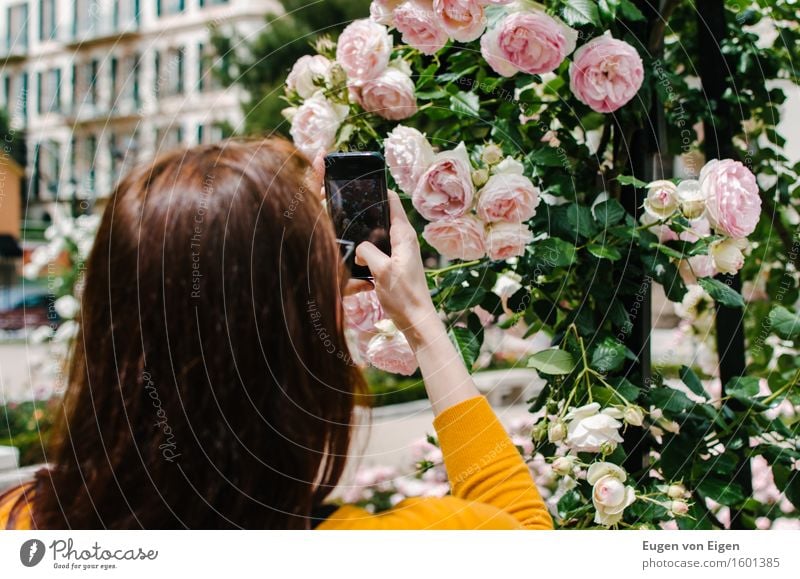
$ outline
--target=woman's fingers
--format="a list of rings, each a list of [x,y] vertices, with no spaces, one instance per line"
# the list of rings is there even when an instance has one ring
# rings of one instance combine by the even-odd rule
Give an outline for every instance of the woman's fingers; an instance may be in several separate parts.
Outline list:
[[[366,265],[374,277],[380,277],[391,268],[391,259],[373,244],[365,241],[358,245],[356,249],[356,263],[359,265]]]
[[[366,280],[351,278],[347,283],[345,287],[344,294],[346,296],[353,295],[361,292],[373,290],[374,288],[373,284],[370,281]]]

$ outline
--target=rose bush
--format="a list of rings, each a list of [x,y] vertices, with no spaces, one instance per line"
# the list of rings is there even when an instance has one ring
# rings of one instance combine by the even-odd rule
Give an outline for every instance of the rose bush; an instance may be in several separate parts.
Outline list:
[[[669,378],[644,368],[641,351],[631,347],[642,293],[655,283],[688,313],[702,308],[713,321],[714,307],[743,308],[746,299],[719,275],[740,272],[768,288],[789,306],[798,301],[798,272],[794,235],[799,213],[791,189],[798,169],[768,160],[780,157],[774,106],[754,107],[734,90],[722,98],[749,115],[735,131],[731,158],[696,160],[707,136],[694,130],[702,121],[717,122],[691,76],[701,50],[696,40],[684,34],[692,8],[668,2],[669,14],[647,15],[629,0],[554,0],[543,5],[527,1],[411,0],[373,2],[372,19],[350,23],[334,48],[328,40],[316,44],[332,65],[298,63],[286,92],[288,118],[297,147],[312,157],[329,150],[384,150],[392,182],[421,236],[422,249],[453,261],[429,272],[432,296],[468,366],[474,366],[492,325],[525,336],[546,335],[547,345],[528,352],[528,362],[547,382],[540,395],[531,402],[533,448],[521,450],[548,473],[547,500],[560,526],[678,527],[768,526],[778,515],[768,504],[750,499],[749,464],[757,458],[773,473],[777,492],[787,505],[782,517],[796,517],[800,498],[798,420],[779,414],[782,403],[798,404],[796,348],[796,313],[754,304],[762,334],[751,335],[751,373],[720,385],[711,362],[706,380],[686,365]],[[414,365],[401,335],[381,321],[371,329],[352,328],[365,361],[392,371],[411,373]],[[675,155],[685,154],[683,179],[644,170],[630,160],[642,148],[659,112],[668,120],[664,146]],[[754,32],[729,24],[727,54],[745,54],[742,42],[756,43]],[[368,100],[364,96],[370,83],[389,73],[398,78]],[[748,78],[740,81],[766,103],[773,93]],[[780,0],[772,12],[782,23],[791,18],[790,5]],[[771,66],[785,69],[786,53],[773,49]],[[731,22],[757,18],[738,9],[728,14]],[[750,52],[738,65],[753,71]],[[778,248],[768,227],[773,227],[785,245]],[[769,281],[760,281],[758,267],[767,271]],[[681,25],[654,26],[661,19]],[[675,66],[665,67],[662,50]]]

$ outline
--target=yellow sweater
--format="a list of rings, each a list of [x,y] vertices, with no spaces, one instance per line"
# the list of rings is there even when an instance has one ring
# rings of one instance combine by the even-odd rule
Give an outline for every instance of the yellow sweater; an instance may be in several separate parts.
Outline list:
[[[477,397],[462,402],[446,410],[434,420],[453,496],[441,498],[408,498],[384,513],[372,514],[361,508],[350,505],[339,508],[316,528],[323,530],[441,529],[552,529],[552,521],[523,460],[489,405],[483,397]],[[9,512],[17,499],[23,500],[24,487],[8,495],[0,506],[0,529],[7,526]],[[23,515],[14,522],[14,528],[31,529],[30,509],[27,505]]]

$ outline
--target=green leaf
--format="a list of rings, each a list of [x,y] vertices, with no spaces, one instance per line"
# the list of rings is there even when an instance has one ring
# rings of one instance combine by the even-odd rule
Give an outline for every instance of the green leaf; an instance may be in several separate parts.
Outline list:
[[[658,243],[652,246],[662,253],[668,256],[679,260],[683,259],[684,255],[679,251],[672,248],[666,245]]]
[[[594,349],[591,357],[590,366],[594,369],[602,373],[612,372],[620,368],[624,362],[626,349],[623,344],[611,336],[607,336],[604,340],[597,345]]]
[[[556,237],[551,237],[538,242],[533,245],[533,255],[537,262],[550,267],[567,267],[573,264],[576,259],[576,248],[573,244]]]
[[[778,306],[770,311],[769,318],[772,330],[779,336],[784,339],[793,340],[800,338],[800,315],[794,313],[782,306]]]
[[[725,387],[724,392],[747,407],[757,411],[762,411],[770,408],[763,404],[757,399],[760,389],[759,385],[760,379],[754,376],[743,376],[732,378]]]
[[[679,373],[680,377],[683,382],[693,393],[708,399],[708,395],[703,386],[702,382],[693,370],[687,366],[681,366]]]
[[[592,0],[567,0],[565,5],[562,8],[562,18],[571,26],[587,24],[600,25],[599,12],[596,2]]]
[[[460,91],[450,97],[450,102],[452,110],[459,115],[464,116],[476,117],[479,116],[480,104],[480,99],[476,93]]]
[[[553,375],[563,375],[568,374],[576,367],[576,362],[572,355],[566,351],[558,349],[548,349],[536,353],[531,356],[528,361],[528,367],[532,367],[543,373]]]
[[[453,326],[448,331],[448,336],[460,353],[463,360],[467,368],[471,370],[479,354],[481,345],[479,340],[468,328],[457,326]]]
[[[632,176],[618,176],[617,179],[622,185],[631,185],[637,188],[645,188],[649,184]]]
[[[726,306],[735,308],[740,307],[744,307],[745,303],[742,295],[718,280],[711,278],[702,278],[698,280],[699,285],[716,301],[721,304]]]
[[[480,305],[484,298],[486,293],[486,289],[482,287],[459,287],[443,304],[447,311],[453,312],[466,310],[475,306]]]
[[[740,486],[736,483],[730,480],[723,480],[710,477],[705,477],[699,484],[697,488],[700,493],[709,498],[723,505],[734,505],[744,500],[745,496]]]
[[[622,0],[619,6],[620,13],[625,19],[633,21],[640,21],[645,20],[645,16],[634,3],[629,0]]]
[[[695,406],[695,402],[690,399],[682,392],[667,386],[653,389],[650,393],[651,402],[657,407],[665,411],[675,414],[690,410]]]
[[[788,500],[797,508],[800,508],[800,471],[791,469],[783,465],[773,464],[772,469],[776,485],[785,495]]]
[[[572,203],[566,207],[566,211],[567,223],[571,231],[577,233],[586,238],[591,237],[595,231],[595,223],[589,207]]]
[[[615,199],[609,199],[598,204],[594,208],[594,218],[601,224],[607,226],[616,224],[625,216],[626,212],[620,203]]]
[[[622,256],[619,250],[609,245],[595,243],[587,245],[587,250],[593,255],[601,259],[607,259],[613,261],[619,260]]]
[[[557,149],[550,147],[543,147],[534,152],[530,155],[530,159],[533,164],[541,166],[545,166],[556,167],[565,166],[570,169],[569,162],[566,156],[559,153]]]

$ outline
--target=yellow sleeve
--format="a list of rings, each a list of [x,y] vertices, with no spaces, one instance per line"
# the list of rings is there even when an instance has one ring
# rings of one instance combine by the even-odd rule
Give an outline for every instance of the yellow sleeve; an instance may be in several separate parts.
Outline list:
[[[552,520],[523,459],[484,397],[475,397],[450,407],[434,419],[434,426],[438,435],[453,496],[468,501],[491,505],[511,515],[525,529],[553,529]]]
[[[21,485],[0,495],[0,529],[6,529],[31,530],[31,512],[30,503],[26,500],[31,497],[25,495],[26,485]],[[11,518],[12,512],[20,501],[26,501],[21,508],[12,522]]]

